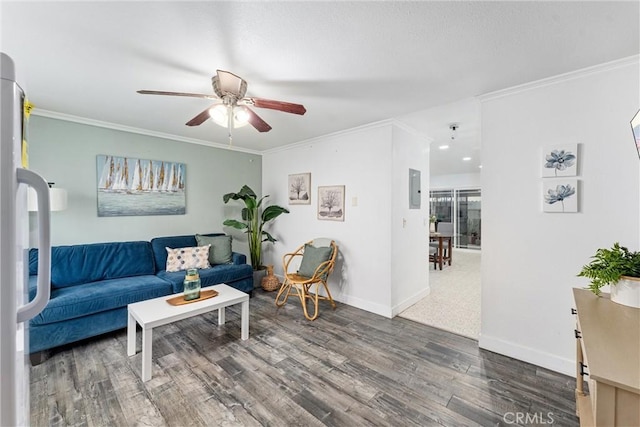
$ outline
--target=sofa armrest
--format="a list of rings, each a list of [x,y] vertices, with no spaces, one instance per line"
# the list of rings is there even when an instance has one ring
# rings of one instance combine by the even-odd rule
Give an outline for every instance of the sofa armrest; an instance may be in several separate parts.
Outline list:
[[[232,252],[232,263],[238,265],[246,264],[247,260],[246,255],[242,254],[243,253]]]
[[[31,301],[34,299],[37,292],[37,282],[38,276],[36,275],[30,275],[28,279],[28,287],[29,301]]]

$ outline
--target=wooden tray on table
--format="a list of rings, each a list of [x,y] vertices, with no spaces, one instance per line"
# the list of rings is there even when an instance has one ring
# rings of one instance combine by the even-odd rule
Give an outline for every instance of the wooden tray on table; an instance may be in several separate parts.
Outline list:
[[[177,306],[196,302],[208,299],[214,297],[218,295],[218,291],[214,290],[202,290],[200,293],[200,297],[196,299],[189,300],[185,300],[183,295],[176,296],[165,300],[171,305]]]

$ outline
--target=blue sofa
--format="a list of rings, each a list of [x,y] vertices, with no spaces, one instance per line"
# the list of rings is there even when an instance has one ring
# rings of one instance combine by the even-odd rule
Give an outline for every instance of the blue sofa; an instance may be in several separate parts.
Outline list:
[[[182,292],[185,272],[165,272],[167,253],[165,247],[174,248],[198,246],[194,235],[161,237],[146,241],[115,242],[52,247],[51,268],[51,299],[43,311],[29,322],[29,344],[30,354],[123,328],[127,326],[127,304]],[[245,255],[233,252],[231,264],[215,265],[211,268],[198,270],[203,287],[224,283],[251,294],[253,288],[253,272],[251,266],[247,264]],[[35,297],[38,251],[32,248],[29,253],[29,290],[30,300]],[[204,236],[224,235],[219,233],[211,233]]]

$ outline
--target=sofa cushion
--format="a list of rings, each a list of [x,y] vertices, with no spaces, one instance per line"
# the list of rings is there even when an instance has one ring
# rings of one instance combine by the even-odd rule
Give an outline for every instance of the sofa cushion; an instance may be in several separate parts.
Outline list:
[[[190,269],[203,269],[210,268],[209,257],[210,245],[201,246],[180,248],[165,248],[167,252],[167,258],[166,271],[171,272],[175,272]]]
[[[198,246],[195,235],[168,236],[166,237],[159,237],[155,238],[150,241],[151,246],[155,263],[156,272],[161,271],[166,269],[167,255],[166,247],[173,248],[191,247]],[[225,235],[222,233],[212,233],[208,234],[202,234],[205,236],[218,236]]]
[[[104,280],[73,287],[65,287],[52,290],[51,298],[45,309],[30,322],[35,325],[52,323],[89,315],[121,307],[125,307],[131,303],[172,294],[172,284],[154,275],[145,275],[135,277]],[[30,288],[35,286],[35,281],[30,280]],[[30,289],[30,295],[35,294],[35,289]],[[90,317],[86,321],[91,322]]]
[[[205,236],[196,234],[196,240],[199,246],[207,245],[211,245],[209,252],[209,261],[211,265],[228,264],[232,262],[232,237],[227,235],[219,236]]]
[[[202,287],[210,286],[223,283],[228,283],[254,276],[253,271],[250,265],[246,264],[238,265],[230,264],[218,265],[208,269],[199,270],[199,274]],[[172,283],[174,293],[183,292],[184,288],[183,284],[186,273],[185,271],[174,272],[160,271],[157,276]]]
[[[155,272],[153,256],[150,243],[143,241],[134,241],[130,242],[115,242],[51,247],[51,281],[53,289],[82,284],[96,281],[143,275],[153,275]],[[37,274],[38,249],[31,249],[29,253],[29,268],[31,274]]]
[[[127,307],[123,307],[117,309],[109,310],[94,314],[89,318],[83,317],[79,317],[61,322],[34,325],[32,322],[29,329],[29,349],[30,353],[38,352],[56,347],[127,327]]]

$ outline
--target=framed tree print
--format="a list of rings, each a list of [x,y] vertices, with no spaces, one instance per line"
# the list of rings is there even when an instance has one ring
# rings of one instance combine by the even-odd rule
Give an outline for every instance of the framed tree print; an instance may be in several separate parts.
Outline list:
[[[318,187],[318,220],[344,221],[345,185],[340,186],[324,186]]]
[[[290,205],[296,205],[298,204],[303,205],[311,203],[311,197],[310,193],[311,183],[311,173],[301,173],[299,174],[293,174],[288,176],[288,199]]]

